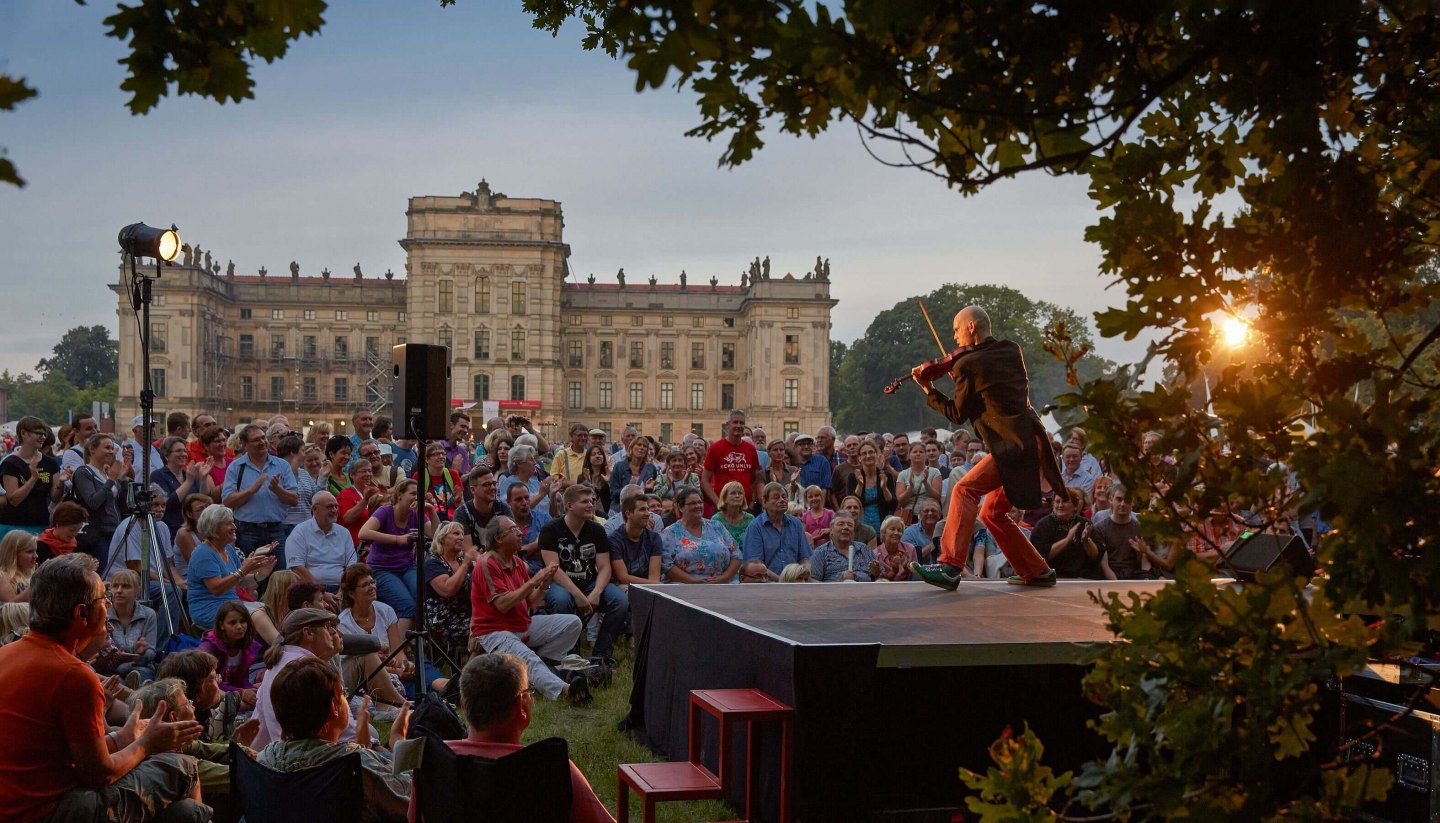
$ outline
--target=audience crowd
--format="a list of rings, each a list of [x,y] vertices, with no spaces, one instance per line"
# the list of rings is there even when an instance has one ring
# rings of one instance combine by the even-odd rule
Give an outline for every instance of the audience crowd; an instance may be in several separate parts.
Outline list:
[[[627,426],[614,444],[605,431],[574,422],[554,446],[524,417],[494,418],[479,428],[463,410],[451,414],[446,439],[422,443],[395,437],[391,421],[361,409],[341,436],[322,424],[297,432],[283,415],[226,429],[210,414],[169,413],[162,437],[135,418],[129,439],[101,432],[93,417],[78,415],[56,433],[39,418],[23,417],[0,467],[0,791],[0,819],[22,821],[235,819],[228,743],[275,772],[305,770],[357,752],[364,770],[365,819],[400,820],[413,811],[409,775],[391,770],[392,743],[405,737],[411,701],[420,685],[463,703],[468,739],[448,742],[455,753],[496,757],[514,751],[530,717],[532,695],[582,705],[608,680],[616,641],[628,635],[631,584],[880,583],[912,579],[911,563],[936,563],[955,482],[985,457],[984,445],[962,429],[943,443],[933,428],[910,436],[858,432],[841,437],[831,428],[771,439],[740,410],[731,411],[714,443],[693,434],[666,444]],[[1150,491],[1175,481],[1175,467],[1152,432],[1140,446],[1155,477],[1144,495],[1120,486],[1077,429],[1056,445],[1066,486],[1045,495],[1045,508],[1010,515],[1062,578],[1163,579],[1185,551],[1211,563],[1247,527],[1243,515],[1216,508],[1182,541],[1157,545],[1141,529]],[[980,526],[967,549],[964,577],[995,579],[1012,573],[990,535]],[[610,820],[578,770],[573,772],[574,820]],[[406,652],[407,632],[423,614],[433,652],[420,668]],[[391,740],[378,740],[371,719],[391,721]],[[139,477],[146,449],[151,451],[150,476]]]

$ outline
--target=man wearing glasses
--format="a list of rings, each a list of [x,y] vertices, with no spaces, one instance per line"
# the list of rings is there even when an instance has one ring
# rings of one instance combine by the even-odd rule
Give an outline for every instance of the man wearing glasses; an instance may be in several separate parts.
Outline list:
[[[209,821],[209,808],[199,803],[200,789],[194,759],[173,753],[199,738],[202,727],[192,719],[168,721],[160,710],[143,721],[138,710],[121,729],[107,732],[104,710],[107,701],[99,678],[82,660],[106,645],[108,597],[92,556],[74,553],[44,563],[34,575],[31,590],[31,631],[0,651],[0,730],[0,821],[90,820],[133,821]]]
[[[520,737],[532,720],[534,688],[530,688],[526,665],[512,654],[478,654],[466,663],[460,677],[461,698],[468,734],[464,740],[444,741],[459,755],[498,759],[521,749]],[[588,781],[572,761],[570,767],[572,798],[568,820],[572,823],[614,823],[614,819],[595,794]],[[411,819],[415,817],[416,805],[412,794]]]
[[[269,453],[266,433],[260,426],[251,424],[241,429],[240,440],[245,452],[227,467],[221,495],[222,504],[234,511],[237,529],[236,548],[245,556],[264,545],[275,543],[276,568],[285,568],[283,521],[288,508],[299,502],[298,486],[291,468],[287,462]]]
[[[312,518],[296,525],[286,542],[286,553],[291,569],[302,579],[322,586],[330,593],[338,592],[341,577],[346,566],[359,561],[357,551],[349,531],[337,523],[339,505],[336,497],[327,491],[317,491],[312,499],[311,508]]]

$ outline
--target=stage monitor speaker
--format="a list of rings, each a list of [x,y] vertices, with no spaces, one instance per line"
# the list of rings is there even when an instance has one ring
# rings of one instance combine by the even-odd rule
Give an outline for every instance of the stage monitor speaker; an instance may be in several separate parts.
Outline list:
[[[1246,531],[1225,552],[1225,558],[1239,580],[1253,581],[1259,573],[1267,571],[1282,561],[1289,564],[1297,576],[1309,577],[1314,575],[1314,562],[1304,541],[1301,537]]]
[[[409,343],[393,346],[393,423],[396,437],[400,439],[436,440],[448,438],[449,388],[450,375],[448,346]]]

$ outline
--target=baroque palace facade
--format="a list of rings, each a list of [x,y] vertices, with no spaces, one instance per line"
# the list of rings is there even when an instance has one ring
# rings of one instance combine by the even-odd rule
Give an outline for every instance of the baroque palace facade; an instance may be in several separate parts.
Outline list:
[[[623,269],[609,282],[570,277],[561,203],[552,200],[505,197],[482,182],[473,193],[410,198],[405,239],[407,278],[364,276],[358,263],[349,275],[302,276],[295,262],[287,274],[236,275],[196,249],[163,270],[153,289],[151,362],[158,418],[169,410],[210,411],[229,425],[284,413],[296,427],[327,419],[341,433],[359,406],[386,415],[390,406],[391,346],[407,342],[436,343],[451,347],[451,405],[475,405],[474,418],[493,400],[501,414],[524,413],[551,436],[577,421],[615,433],[628,422],[667,442],[692,431],[715,439],[730,407],[743,407],[773,435],[794,431],[812,432],[828,422],[830,309],[828,261],[801,276],[770,277],[768,260],[751,262],[739,285],[702,282],[627,281]],[[119,284],[120,397],[116,416],[123,421],[138,412],[140,354],[137,328],[124,287]]]

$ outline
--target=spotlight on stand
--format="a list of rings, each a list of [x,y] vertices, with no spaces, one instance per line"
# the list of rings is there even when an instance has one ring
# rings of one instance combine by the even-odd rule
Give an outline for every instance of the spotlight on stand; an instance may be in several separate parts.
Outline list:
[[[124,278],[124,263],[128,263],[129,277],[126,283],[133,309],[138,316],[142,387],[139,396],[143,431],[148,433],[155,415],[154,404],[155,396],[150,365],[151,339],[150,307],[152,300],[152,284],[160,278],[162,264],[172,262],[180,251],[180,239],[175,225],[168,229],[158,229],[142,223],[134,223],[122,228],[118,235],[119,246],[124,256],[121,271]],[[151,579],[152,563],[163,566],[165,562],[152,548],[159,545],[156,540],[157,529],[151,510],[152,495],[147,481],[153,468],[150,464],[151,450],[142,438],[139,448],[140,469],[138,476],[142,482],[132,483],[124,497],[130,522],[127,528],[139,531],[140,580]],[[186,631],[184,611],[179,611],[179,626],[175,625],[169,599],[179,594],[163,582],[154,588],[141,590],[145,598],[158,614],[163,614],[173,634]],[[155,260],[154,275],[139,268],[136,262],[142,257]],[[128,535],[122,539],[121,545],[129,545]],[[158,575],[162,580],[168,576],[161,571]]]
[[[118,237],[121,250],[135,257],[148,257],[167,262],[173,261],[179,253],[181,245],[177,229],[173,226],[169,229],[162,229],[151,227],[143,223],[135,223],[121,229]]]

